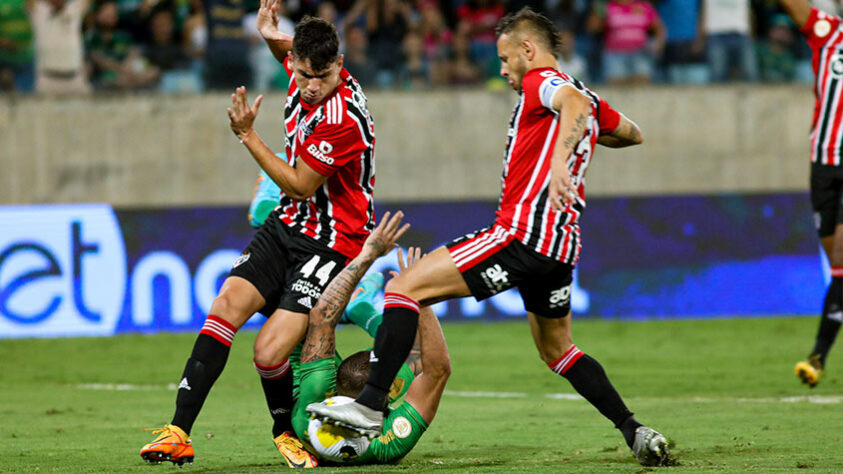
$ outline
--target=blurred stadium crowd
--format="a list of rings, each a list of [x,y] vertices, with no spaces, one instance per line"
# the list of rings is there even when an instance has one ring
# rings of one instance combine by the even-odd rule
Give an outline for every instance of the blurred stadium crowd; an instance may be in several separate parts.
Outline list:
[[[494,30],[497,21],[506,13],[527,6],[545,13],[559,25],[564,39],[559,61],[566,72],[592,83],[627,84],[655,83],[702,84],[730,81],[812,82],[811,51],[775,0],[286,0],[278,29],[291,34],[295,22],[305,15],[317,15],[338,25],[347,69],[367,88],[407,90],[459,85],[482,85],[491,89],[507,87],[498,77]],[[260,0],[0,0],[0,90],[28,93],[74,93],[94,91],[158,90],[165,92],[197,92],[245,85],[263,90],[285,87],[288,78],[263,43],[254,23]],[[838,14],[839,0],[815,0],[815,5],[830,13]]]

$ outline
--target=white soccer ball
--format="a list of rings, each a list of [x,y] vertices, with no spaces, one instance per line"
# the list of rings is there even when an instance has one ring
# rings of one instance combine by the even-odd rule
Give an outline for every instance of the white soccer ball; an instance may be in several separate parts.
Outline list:
[[[337,462],[347,462],[355,459],[366,451],[370,444],[369,438],[353,430],[322,422],[321,420],[314,418],[309,421],[308,428],[309,441],[320,457]],[[325,403],[329,405],[340,405],[350,403],[355,399],[343,396],[336,396],[326,399]]]

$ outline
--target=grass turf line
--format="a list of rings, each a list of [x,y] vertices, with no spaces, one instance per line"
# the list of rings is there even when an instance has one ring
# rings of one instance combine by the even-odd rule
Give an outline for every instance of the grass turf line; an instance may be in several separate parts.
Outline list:
[[[840,416],[843,406],[835,397],[843,395],[834,351],[829,359],[829,371],[815,390],[800,385],[791,370],[810,348],[816,328],[816,317],[727,320],[628,322],[582,320],[573,325],[577,346],[600,361],[638,419],[668,435],[681,464],[669,472],[842,472]],[[109,338],[3,340],[0,349],[0,471],[29,472],[271,472],[282,468],[269,434],[270,425],[258,379],[251,364],[251,348],[256,333],[244,332],[236,337],[226,371],[220,376],[193,430],[197,463],[180,470],[170,465],[148,466],[138,457],[138,449],[152,438],[140,428],[157,427],[170,420],[176,392],[166,386],[177,384],[195,334],[129,335]],[[551,373],[537,357],[526,321],[505,323],[445,324],[444,329],[451,350],[453,370],[448,392],[506,392],[524,394],[514,398],[469,398],[446,394],[437,417],[414,451],[400,465],[340,469],[344,472],[560,472],[648,472],[636,464],[617,431],[583,399],[547,399],[547,394],[574,394],[567,381]],[[339,349],[346,354],[371,343],[362,331],[350,327],[339,332]],[[779,399],[809,395],[827,397],[832,403],[785,402]],[[131,390],[80,389],[80,384],[127,384]]]

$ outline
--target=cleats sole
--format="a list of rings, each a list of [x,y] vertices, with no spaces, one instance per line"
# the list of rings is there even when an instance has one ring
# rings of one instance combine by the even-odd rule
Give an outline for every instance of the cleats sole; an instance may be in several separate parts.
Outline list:
[[[319,420],[323,423],[333,425],[356,432],[365,437],[372,439],[380,436],[380,432],[373,430],[361,428],[353,425],[348,424],[344,422],[321,416],[314,415],[314,417]]]

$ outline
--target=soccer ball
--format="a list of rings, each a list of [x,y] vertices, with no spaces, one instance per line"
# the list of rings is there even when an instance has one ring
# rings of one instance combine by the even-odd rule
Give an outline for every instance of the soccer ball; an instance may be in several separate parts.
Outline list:
[[[367,450],[371,441],[365,436],[353,430],[323,422],[318,419],[314,418],[309,421],[308,428],[309,442],[321,457],[331,461],[340,462],[352,461]],[[344,396],[336,396],[328,399],[324,402],[329,405],[340,405],[352,402],[355,400]]]

